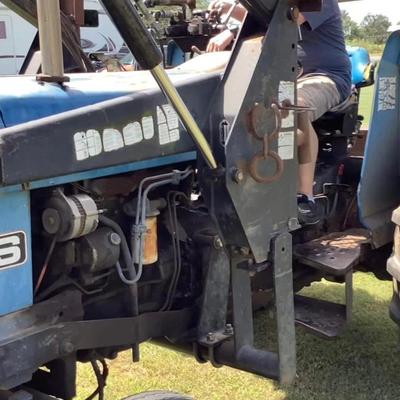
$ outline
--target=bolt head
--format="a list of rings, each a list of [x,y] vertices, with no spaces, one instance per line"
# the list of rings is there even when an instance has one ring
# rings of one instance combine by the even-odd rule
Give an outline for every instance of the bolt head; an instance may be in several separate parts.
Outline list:
[[[116,233],[114,232],[109,235],[109,240],[111,244],[117,246],[121,244],[121,239],[119,235]]]
[[[215,336],[214,333],[211,332],[206,335],[206,340],[209,342],[213,342],[215,340]]]
[[[226,324],[225,328],[225,332],[223,332],[227,335],[232,335],[234,334],[234,330],[232,324]]]
[[[301,227],[299,223],[297,218],[290,218],[288,221],[288,225],[289,231],[293,231],[299,229]]]
[[[232,178],[234,182],[238,184],[242,183],[245,177],[243,170],[238,168],[235,168],[232,172]]]
[[[216,236],[214,239],[214,246],[216,249],[220,249],[223,248],[223,243],[220,237]]]
[[[246,256],[250,254],[250,249],[247,247],[241,247],[240,250],[240,254],[241,254]]]
[[[61,350],[63,354],[70,354],[74,351],[74,347],[72,343],[67,341],[62,343]]]

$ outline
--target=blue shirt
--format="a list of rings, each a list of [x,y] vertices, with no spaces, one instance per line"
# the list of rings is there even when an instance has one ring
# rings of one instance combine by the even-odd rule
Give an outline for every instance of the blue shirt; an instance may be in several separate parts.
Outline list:
[[[304,70],[304,75],[309,74],[323,74],[334,80],[343,101],[350,95],[351,89],[351,64],[346,49],[341,17],[341,13],[339,8],[337,0],[323,0],[321,12],[303,12],[306,22],[302,24],[300,28],[302,37],[299,43],[298,52],[298,56]]]

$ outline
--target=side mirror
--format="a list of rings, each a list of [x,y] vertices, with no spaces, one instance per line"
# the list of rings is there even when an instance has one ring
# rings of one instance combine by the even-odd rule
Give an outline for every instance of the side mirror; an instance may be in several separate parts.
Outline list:
[[[84,10],[84,23],[83,27],[92,27],[94,28],[99,26],[99,14],[97,10]]]

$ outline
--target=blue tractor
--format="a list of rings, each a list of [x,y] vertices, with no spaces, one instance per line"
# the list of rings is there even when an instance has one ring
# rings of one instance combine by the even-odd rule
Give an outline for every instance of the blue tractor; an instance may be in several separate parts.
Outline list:
[[[218,366],[225,365],[291,384],[296,374],[295,323],[328,340],[340,334],[351,318],[353,272],[361,263],[368,269],[371,257],[384,263],[393,241],[392,213],[400,203],[398,113],[398,59],[400,52],[400,33],[390,36],[377,72],[373,116],[368,136],[361,129],[362,119],[357,112],[361,88],[374,84],[374,69],[364,49],[348,49],[353,65],[354,90],[349,100],[314,123],[321,141],[315,187],[316,197],[324,216],[318,225],[302,229],[297,220],[296,90],[297,60],[297,10],[318,10],[321,1],[283,0],[246,0],[249,12],[226,65],[212,69],[210,55],[201,56],[166,72],[159,66],[163,58],[130,0],[102,1],[143,71],[117,73],[25,76],[0,78],[0,395],[6,399],[72,399],[76,394],[76,362],[92,362],[99,386],[95,393],[102,399],[106,376],[106,360],[129,348],[135,362],[140,360],[140,344],[147,340],[193,354],[198,361]],[[254,344],[253,310],[272,305],[276,308],[278,350],[260,350]],[[345,286],[345,305],[297,295],[301,288],[324,277]],[[400,279],[399,237],[388,266],[396,284]],[[138,395],[131,399],[188,399],[180,395],[156,392]],[[399,299],[397,290],[391,308],[393,318],[400,322]],[[400,226],[398,210],[393,221]],[[373,269],[380,278],[384,270]]]

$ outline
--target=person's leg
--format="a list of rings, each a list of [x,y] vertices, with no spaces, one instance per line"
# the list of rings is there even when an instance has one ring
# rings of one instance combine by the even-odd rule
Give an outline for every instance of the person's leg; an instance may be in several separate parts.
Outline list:
[[[339,104],[340,100],[340,96],[334,82],[330,79],[324,76],[312,76],[301,78],[298,83],[298,105],[309,107],[314,110],[299,114],[298,119],[298,154],[299,158],[298,181],[298,202],[299,220],[302,225],[316,224],[319,220],[317,207],[314,202],[314,195],[313,191],[315,170],[319,147],[319,143],[317,135],[313,127],[312,122],[319,118],[332,108]]]
[[[298,122],[298,127],[299,131],[298,142],[299,166],[298,173],[298,193],[306,195],[309,199],[313,199],[313,190],[315,170],[319,147],[319,143],[317,135],[312,125],[309,114],[308,112],[299,115]],[[299,105],[304,105],[300,100]]]

